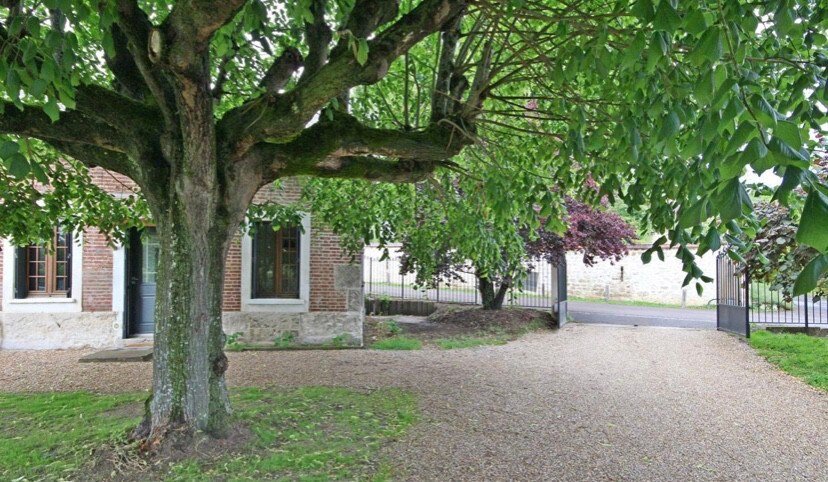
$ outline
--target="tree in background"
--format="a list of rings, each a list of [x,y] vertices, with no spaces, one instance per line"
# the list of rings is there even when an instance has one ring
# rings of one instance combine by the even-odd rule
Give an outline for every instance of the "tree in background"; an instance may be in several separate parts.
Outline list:
[[[229,418],[221,306],[225,254],[257,190],[281,178],[299,175],[413,183],[456,168],[483,182],[463,184],[465,190],[486,201],[482,218],[495,229],[476,233],[483,238],[512,232],[517,217],[533,232],[544,219],[562,232],[562,203],[547,186],[569,193],[593,178],[610,202],[620,197],[655,232],[669,232],[670,243],[682,245],[736,231],[736,220],[751,214],[751,200],[739,177],[748,164],[757,170],[774,169],[784,180],[780,192],[802,185],[808,194],[796,239],[824,254],[828,249],[828,188],[808,174],[809,129],[820,129],[827,117],[817,104],[828,102],[825,5],[809,0],[682,2],[660,0],[560,2],[554,1],[469,2],[465,0],[297,0],[279,4],[257,0],[112,0],[92,3],[82,0],[1,0],[0,9],[0,127],[3,178],[16,180],[1,191],[0,235],[14,237],[16,243],[43,241],[44,226],[94,224],[118,234],[110,215],[79,199],[106,201],[88,182],[62,187],[61,158],[77,160],[65,176],[81,176],[93,165],[127,176],[138,185],[160,239],[152,397],[147,415],[136,434],[158,440],[168,433],[222,433]],[[488,247],[516,245],[492,239],[477,252],[489,271],[502,254]],[[26,198],[36,216],[5,216],[6,208]],[[688,277],[700,277],[692,255],[684,259]],[[33,181],[51,185],[54,194],[28,189]],[[55,208],[41,209],[40,201],[50,197],[63,200]],[[499,144],[512,146],[513,157],[498,157]],[[454,159],[470,144],[475,146],[459,163]],[[369,211],[382,202],[372,199],[362,207]]]
[[[790,302],[796,294],[810,293],[816,300],[828,294],[828,257],[809,246],[798,242],[796,237],[801,220],[799,216],[800,211],[766,200],[754,204],[758,225],[755,236],[749,238],[745,236],[741,243],[734,244],[735,254],[743,258],[752,281],[766,282],[771,290],[780,292],[785,300]],[[828,179],[828,160],[822,156],[816,156],[810,170],[824,183]],[[806,200],[805,193],[798,189],[789,194],[793,199],[786,202],[801,206]]]
[[[452,246],[451,232],[448,238],[433,239],[428,244],[441,248],[433,253],[438,263],[418,259],[414,254],[422,251],[413,248],[406,237],[401,248],[403,252],[401,270],[405,273],[415,273],[420,284],[431,286],[461,278],[461,274],[471,272],[476,276],[483,309],[490,310],[501,309],[508,293],[513,288],[521,289],[528,273],[535,269],[535,262],[543,260],[555,266],[565,262],[566,252],[576,252],[581,254],[584,265],[591,266],[600,260],[620,261],[628,252],[627,246],[636,239],[635,230],[618,215],[607,210],[605,206],[594,207],[567,197],[562,221],[567,226],[563,235],[541,227],[532,232],[520,231],[519,236],[524,251],[522,256],[513,259],[507,258],[509,250],[500,247],[499,251],[504,254],[500,264],[492,270],[485,270],[462,250]]]

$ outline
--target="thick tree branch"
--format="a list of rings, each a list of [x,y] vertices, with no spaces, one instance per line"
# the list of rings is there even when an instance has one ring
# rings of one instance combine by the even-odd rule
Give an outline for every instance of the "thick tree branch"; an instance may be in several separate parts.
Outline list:
[[[115,88],[123,94],[135,99],[140,100],[144,99],[149,89],[147,85],[144,81],[140,70],[129,50],[127,37],[117,23],[113,23],[111,27],[111,32],[115,54],[114,56],[105,55],[106,63],[109,69],[113,73],[115,80]]]
[[[46,142],[59,151],[75,159],[90,168],[101,167],[110,171],[122,174],[134,180],[138,179],[139,172],[133,165],[130,159],[127,155],[87,144],[60,141],[58,140],[47,140]]]
[[[348,114],[340,114],[332,122],[321,122],[309,128],[293,141],[281,144],[258,143],[249,153],[248,159],[252,158],[262,171],[264,183],[279,177],[304,174],[322,175],[335,178],[340,172],[345,177],[360,177],[357,173],[386,172],[410,177],[426,174],[436,165],[444,163],[470,143],[470,137],[461,132],[456,125],[447,122],[433,125],[428,129],[418,132],[371,128],[364,126]],[[410,176],[398,171],[404,166]],[[421,168],[415,165],[422,164]]]
[[[441,35],[442,44],[435,83],[432,95],[431,116],[431,121],[434,122],[446,117],[450,114],[450,107],[452,104],[452,80],[460,80],[455,78],[455,58],[457,46],[460,35],[459,27],[462,16],[459,15],[453,19]]]
[[[121,134],[110,126],[78,111],[72,111],[62,112],[59,120],[53,123],[47,115],[38,107],[25,107],[22,111],[10,103],[2,102],[3,114],[0,118],[0,132],[37,138],[46,141],[59,141],[86,144],[96,146],[107,150],[124,153],[130,149],[130,144]]]
[[[160,111],[141,102],[96,85],[81,85],[76,90],[76,110],[80,111],[89,116],[94,117],[102,121],[139,142],[149,141],[160,136],[162,129],[162,115]]]
[[[0,118],[0,133],[19,135],[39,139],[52,145],[82,162],[101,166],[132,178],[135,173],[127,153],[134,152],[134,148],[127,139],[110,126],[96,119],[77,111],[62,112],[59,120],[53,123],[41,109],[36,107],[26,107],[21,111],[11,104],[3,102],[4,113]],[[84,158],[79,155],[85,152],[94,153],[97,160]]]
[[[369,50],[368,61],[361,66],[349,51],[344,51],[332,56],[329,62],[314,74],[304,79],[290,92],[281,96],[262,96],[228,112],[219,123],[218,129],[220,141],[224,144],[223,150],[243,155],[252,146],[263,139],[285,140],[293,138],[301,132],[307,122],[331,100],[355,86],[375,83],[387,74],[389,64],[427,36],[442,29],[446,22],[456,17],[466,7],[466,0],[423,0],[416,8],[368,42]]]
[[[307,58],[304,64],[303,78],[307,78],[316,72],[327,62],[332,38],[332,32],[325,20],[326,6],[326,0],[312,0],[310,8],[314,18],[313,23],[305,23],[305,40],[308,46],[309,50]]]
[[[174,100],[169,83],[154,67],[148,56],[148,39],[153,26],[148,16],[138,5],[136,0],[118,0],[117,8],[118,18],[117,22],[128,41],[128,48],[139,71],[164,116],[167,127],[172,129],[176,126]]]
[[[209,47],[209,42],[216,31],[230,21],[244,4],[246,0],[183,0],[177,2],[165,20],[161,28],[151,34],[159,41],[160,45],[152,44],[150,54],[155,58],[171,66],[173,70],[181,74],[185,73],[195,67],[202,55]]]
[[[410,159],[385,159],[372,156],[346,156],[338,159],[335,164],[321,164],[310,166],[303,166],[289,167],[279,173],[279,177],[306,175],[327,178],[345,178],[398,183],[407,183],[423,181],[431,175],[438,166],[451,163],[447,161],[422,161]]]

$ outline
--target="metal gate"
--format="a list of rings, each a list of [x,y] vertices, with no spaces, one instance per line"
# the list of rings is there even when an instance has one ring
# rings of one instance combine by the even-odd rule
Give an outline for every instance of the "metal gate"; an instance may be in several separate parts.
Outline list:
[[[555,267],[553,279],[552,293],[554,297],[552,307],[552,312],[557,328],[563,327],[568,322],[567,289],[567,271],[566,260],[562,257],[561,261]]]
[[[749,312],[749,290],[750,284],[747,270],[741,268],[725,253],[718,254],[717,261],[717,271],[716,275],[717,289],[716,299],[717,303],[717,329],[748,337],[750,336]]]

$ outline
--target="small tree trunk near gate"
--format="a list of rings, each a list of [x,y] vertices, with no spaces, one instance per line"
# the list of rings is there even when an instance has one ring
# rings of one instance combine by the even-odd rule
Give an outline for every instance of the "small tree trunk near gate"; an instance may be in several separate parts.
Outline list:
[[[502,309],[506,294],[511,286],[509,282],[504,279],[496,289],[495,284],[489,277],[478,276],[478,289],[481,295],[481,298],[484,310],[498,310]]]

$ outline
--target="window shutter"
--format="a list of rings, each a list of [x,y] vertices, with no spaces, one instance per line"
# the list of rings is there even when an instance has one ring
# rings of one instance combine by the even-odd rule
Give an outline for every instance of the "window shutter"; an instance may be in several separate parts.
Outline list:
[[[24,246],[15,248],[15,275],[14,298],[19,299],[26,298],[28,294],[27,285],[28,280],[27,277],[27,247]]]
[[[67,298],[72,298],[72,265],[73,243],[73,237],[71,232],[66,234],[67,251],[66,252],[66,294]]]
[[[250,298],[252,299],[257,298],[258,291],[257,280],[257,264],[258,242],[257,244],[258,233],[261,228],[261,223],[256,222],[254,226],[254,231],[251,237],[251,289]]]

